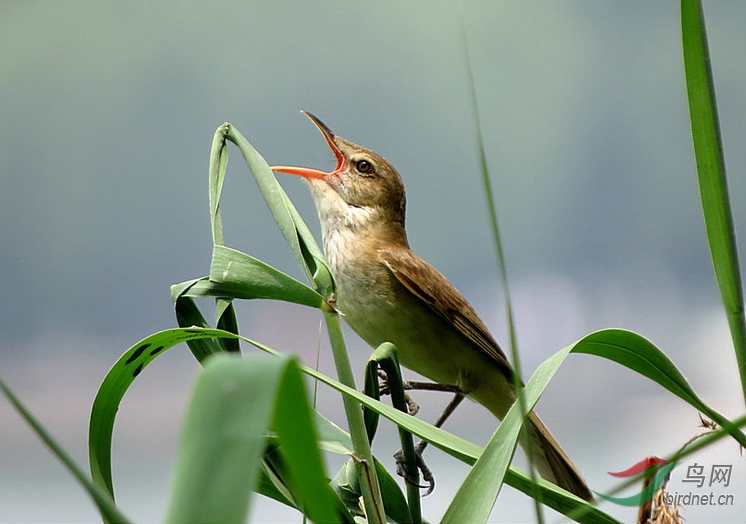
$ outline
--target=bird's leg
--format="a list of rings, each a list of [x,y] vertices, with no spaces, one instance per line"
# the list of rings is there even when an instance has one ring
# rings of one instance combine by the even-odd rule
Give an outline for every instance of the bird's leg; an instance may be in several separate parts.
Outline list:
[[[428,382],[408,381],[404,381],[403,384],[405,390],[420,390],[437,391],[457,393],[461,393],[462,391],[460,387],[455,385],[451,385]]]
[[[404,381],[403,385],[409,414],[413,416],[419,411],[419,407],[413,399],[407,394],[405,390],[419,390],[442,391],[455,393],[454,397],[436,421],[434,426],[440,428],[463,400],[465,395],[458,386],[441,384],[428,382]],[[422,474],[424,480],[428,483],[427,490],[423,496],[427,496],[434,490],[435,482],[432,472],[424,461],[422,454],[427,445],[427,441],[421,440],[415,447],[415,457],[417,466]],[[394,455],[397,465],[397,474],[411,484],[416,484],[420,487],[417,481],[407,476],[405,468],[402,450],[400,449]],[[380,379],[379,390],[382,395],[391,394],[387,374],[379,368],[378,375]]]
[[[434,424],[434,426],[440,428],[465,398],[465,395],[459,391],[455,393],[454,397],[441,414]],[[420,440],[415,449],[420,453],[422,453],[428,444],[425,440]]]
[[[428,487],[423,496],[427,496],[434,490],[435,482],[432,472],[424,461],[422,454],[428,443],[424,440],[420,440],[415,447],[415,456],[418,469],[421,471],[423,479],[428,483]],[[463,400],[465,396],[457,387],[456,392],[453,398],[439,417],[435,423],[434,426],[440,428]],[[393,454],[397,464],[397,474],[403,477],[407,482],[414,483],[413,480],[407,477],[403,465],[403,460],[402,449]],[[426,383],[426,384],[438,386],[438,384],[432,384]],[[436,388],[426,388],[430,390]]]
[[[456,393],[461,393],[459,386],[435,383],[431,382],[407,381],[403,381],[403,386],[409,414],[415,416],[419,410],[419,406],[406,391],[413,390],[438,391]],[[385,373],[379,370],[379,376],[381,379],[380,390],[381,394],[389,394],[388,382]]]

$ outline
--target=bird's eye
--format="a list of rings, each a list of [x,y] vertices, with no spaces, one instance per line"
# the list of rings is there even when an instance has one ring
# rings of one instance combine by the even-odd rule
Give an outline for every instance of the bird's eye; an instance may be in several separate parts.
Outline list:
[[[373,164],[370,161],[362,159],[364,160],[358,160],[355,164],[356,170],[362,174],[370,174],[374,172]]]

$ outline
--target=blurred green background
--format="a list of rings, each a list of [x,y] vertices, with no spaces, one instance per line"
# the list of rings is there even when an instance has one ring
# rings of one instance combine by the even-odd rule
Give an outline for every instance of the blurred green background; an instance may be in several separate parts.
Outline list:
[[[730,341],[710,266],[699,205],[683,78],[678,1],[597,2],[591,0],[556,2],[126,2],[3,2],[0,6],[0,264],[3,280],[0,374],[80,462],[85,464],[87,420],[91,402],[107,369],[126,348],[152,332],[174,325],[168,285],[207,274],[211,249],[207,201],[207,164],[212,133],[224,120],[233,123],[271,163],[329,168],[334,162],[320,135],[298,110],[312,110],[338,134],[381,153],[399,169],[408,188],[408,233],[414,250],[445,273],[478,309],[499,340],[506,340],[502,297],[481,183],[460,19],[464,22],[474,73],[480,114],[506,252],[524,369],[528,372],[555,351],[597,328],[622,326],[647,336],[672,358],[707,402],[731,417],[743,412]],[[648,455],[670,454],[698,431],[697,412],[632,373],[586,356],[567,361],[537,409],[598,492],[616,485],[606,471],[620,471]],[[140,376],[122,405],[114,440],[114,480],[122,510],[137,522],[162,519],[181,416],[197,366],[185,348],[176,348]],[[4,401],[0,405],[0,522],[76,522],[97,519],[84,494]],[[746,118],[746,2],[704,2],[736,226],[746,217],[744,122]],[[227,243],[301,277],[238,154],[234,148],[223,204]],[[254,303],[239,307],[243,333],[314,363],[320,320],[318,312],[278,303]],[[711,490],[736,494],[734,507],[685,507],[688,521],[732,522],[746,507],[746,468],[735,444],[727,442],[691,458],[701,464],[734,464],[731,485]],[[423,504],[426,517],[436,522],[466,472],[466,467],[429,450],[439,487]],[[484,443],[496,426],[480,407],[472,404],[459,413],[449,429]],[[532,520],[531,502],[506,487],[492,516],[495,523]],[[300,180],[282,176],[280,180],[315,232],[319,228],[310,196]],[[271,502],[260,502],[250,519],[263,522],[300,520]],[[396,447],[393,431],[383,434],[376,450],[385,462]],[[432,420],[446,398],[423,396],[424,414]],[[674,471],[670,491],[690,492],[683,467]],[[360,370],[369,350],[353,335],[349,340]],[[623,520],[633,519],[633,510],[603,506]],[[322,337],[322,370],[332,372]],[[321,394],[335,420],[333,395]]]

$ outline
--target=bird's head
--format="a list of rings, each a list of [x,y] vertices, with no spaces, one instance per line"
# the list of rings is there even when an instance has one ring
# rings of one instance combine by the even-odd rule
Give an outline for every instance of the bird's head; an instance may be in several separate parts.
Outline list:
[[[394,223],[403,229],[404,225],[406,200],[404,187],[401,177],[391,164],[375,152],[335,135],[326,125],[310,112],[302,111],[316,126],[321,132],[336,158],[336,166],[330,173],[310,168],[286,166],[272,166],[273,171],[302,176],[309,182],[316,205],[323,224],[328,219],[340,219],[355,227]]]

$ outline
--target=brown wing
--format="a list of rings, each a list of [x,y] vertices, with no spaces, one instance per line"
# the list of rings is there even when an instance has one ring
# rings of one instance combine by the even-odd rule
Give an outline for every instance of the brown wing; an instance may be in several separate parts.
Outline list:
[[[381,248],[379,252],[383,261],[393,274],[407,289],[424,302],[434,311],[498,363],[508,377],[512,377],[512,369],[505,355],[481,319],[459,291],[436,269],[409,250]]]

